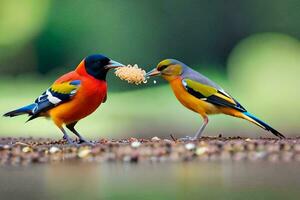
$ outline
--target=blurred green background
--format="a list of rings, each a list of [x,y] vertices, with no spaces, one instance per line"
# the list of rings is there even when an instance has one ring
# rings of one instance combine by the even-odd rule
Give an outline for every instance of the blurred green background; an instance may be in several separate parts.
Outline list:
[[[0,0],[0,114],[32,102],[39,95],[60,75],[73,69],[87,54],[102,53],[120,62],[127,64],[137,64],[147,70],[156,66],[159,61],[166,58],[175,58],[184,62],[213,80],[223,87],[249,110],[288,136],[296,135],[300,127],[299,99],[300,45],[299,41],[300,35],[300,2],[296,0],[277,1],[271,0],[233,1],[207,0],[188,0],[184,1],[164,0],[141,1],[129,0],[89,0],[85,1],[33,0],[20,1],[16,0]],[[142,86],[130,85],[118,79],[110,72],[108,79],[109,88],[108,101],[93,114],[77,125],[82,134],[89,138],[109,137],[114,138],[131,136],[136,137],[150,137],[155,136],[168,137],[170,133],[177,136],[193,135],[202,123],[202,119],[198,115],[187,110],[177,101],[169,87],[162,79],[157,78],[157,85],[150,81]],[[26,115],[14,119],[0,118],[0,136],[22,136],[61,137],[59,130],[49,121],[40,118],[25,125]],[[254,137],[271,135],[246,121],[225,116],[212,116],[204,135],[242,135]]]

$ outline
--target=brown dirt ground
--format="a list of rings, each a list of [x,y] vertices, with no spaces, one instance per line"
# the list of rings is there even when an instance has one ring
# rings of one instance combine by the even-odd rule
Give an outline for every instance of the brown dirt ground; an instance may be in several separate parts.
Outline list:
[[[221,137],[204,137],[197,141],[193,142],[182,142],[175,139],[162,139],[155,137],[151,139],[139,139],[133,138],[118,140],[111,140],[103,139],[96,141],[94,146],[82,145],[68,145],[62,140],[56,140],[44,138],[18,138],[6,137],[0,138],[0,165],[26,165],[36,163],[45,163],[73,161],[92,162],[132,162],[136,163],[141,162],[173,162],[196,161],[248,161],[252,162],[257,161],[280,162],[300,162],[300,137],[296,138],[281,139],[267,138],[249,139],[251,138],[233,137],[225,138]]]

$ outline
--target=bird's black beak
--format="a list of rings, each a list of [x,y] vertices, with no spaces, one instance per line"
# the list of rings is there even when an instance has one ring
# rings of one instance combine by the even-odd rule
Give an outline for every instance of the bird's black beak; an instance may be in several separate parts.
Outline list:
[[[159,71],[155,68],[153,69],[147,73],[146,73],[145,77],[149,77],[161,75],[161,72]]]
[[[110,60],[109,64],[104,67],[107,69],[117,68],[120,67],[124,67],[125,65],[113,60]]]

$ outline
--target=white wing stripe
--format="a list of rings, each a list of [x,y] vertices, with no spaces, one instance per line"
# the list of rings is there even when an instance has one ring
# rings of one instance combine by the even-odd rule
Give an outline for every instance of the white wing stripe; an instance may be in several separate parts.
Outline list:
[[[48,90],[46,91],[47,97],[47,98],[49,101],[50,102],[55,105],[61,102],[62,101],[58,98],[53,96],[51,92]]]

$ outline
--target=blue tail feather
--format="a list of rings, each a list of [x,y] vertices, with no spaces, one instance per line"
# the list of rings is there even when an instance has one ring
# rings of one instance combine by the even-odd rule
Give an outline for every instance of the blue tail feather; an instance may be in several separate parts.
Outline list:
[[[276,136],[281,138],[285,138],[285,136],[270,126],[266,123],[256,117],[250,113],[248,112],[243,112],[243,114],[244,114],[252,119],[265,128],[266,130],[271,132]]]
[[[3,116],[8,117],[13,117],[24,114],[29,114],[29,115],[33,113],[33,110],[36,106],[36,104],[31,104],[26,106],[25,106],[15,110],[9,112],[4,114]]]

